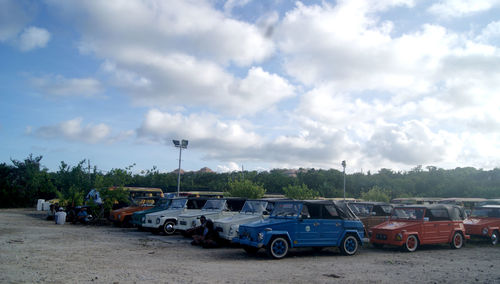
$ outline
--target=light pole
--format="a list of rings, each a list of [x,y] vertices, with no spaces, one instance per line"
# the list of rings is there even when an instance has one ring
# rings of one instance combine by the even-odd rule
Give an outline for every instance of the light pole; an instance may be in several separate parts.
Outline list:
[[[172,140],[174,144],[175,147],[179,148],[179,161],[178,176],[177,193],[177,197],[179,197],[180,189],[180,180],[181,162],[181,157],[182,149],[186,149],[188,144],[188,140],[181,140],[183,141],[176,140]]]
[[[343,184],[344,198],[344,202],[346,198],[346,190],[345,192],[346,184],[346,178],[345,174],[346,162],[345,160],[342,161],[343,171]]]

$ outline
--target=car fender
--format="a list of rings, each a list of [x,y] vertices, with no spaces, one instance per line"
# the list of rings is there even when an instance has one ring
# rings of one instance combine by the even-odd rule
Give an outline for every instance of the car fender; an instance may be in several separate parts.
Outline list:
[[[362,243],[362,237],[357,230],[345,230],[339,239],[338,242],[337,246],[340,246],[345,236],[349,234],[355,235],[359,242]]]
[[[464,240],[468,240],[470,239],[470,235],[467,235],[464,230],[460,229],[462,228],[458,228],[454,230],[453,230],[450,236],[449,237],[449,242],[452,242],[453,240],[453,236],[454,236],[456,232],[460,232],[462,235],[464,239]]]
[[[292,242],[289,234],[288,231],[265,231],[263,240],[262,242],[265,247],[271,240],[274,236],[279,236],[277,235],[284,236],[288,239],[291,247],[293,247],[293,242]]]

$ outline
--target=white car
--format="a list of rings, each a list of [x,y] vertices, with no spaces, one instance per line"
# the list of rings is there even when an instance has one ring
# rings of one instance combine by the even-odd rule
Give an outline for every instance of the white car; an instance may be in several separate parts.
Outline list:
[[[150,230],[155,233],[156,232],[162,232],[167,235],[172,235],[175,231],[175,227],[179,215],[193,211],[198,211],[203,206],[207,199],[196,199],[181,198],[177,199],[173,199],[170,206],[165,210],[147,214],[143,218],[142,223],[142,227]]]
[[[232,239],[238,236],[238,231],[239,225],[261,220],[268,217],[274,206],[274,201],[262,200],[247,200],[239,214],[215,220],[214,223],[215,230],[217,231],[220,238],[232,241]]]
[[[204,206],[201,210],[195,210],[188,212],[179,215],[177,224],[175,226],[175,230],[182,231],[186,231],[201,225],[200,218],[201,216],[205,216],[208,219],[214,220],[230,216],[237,214],[241,209],[243,205],[245,200],[241,199],[232,198],[228,199],[211,199],[206,202]]]

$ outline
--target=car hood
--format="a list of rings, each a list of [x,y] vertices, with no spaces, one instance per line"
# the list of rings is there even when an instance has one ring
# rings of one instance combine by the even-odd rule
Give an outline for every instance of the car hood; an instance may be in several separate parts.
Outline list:
[[[500,222],[500,218],[470,218],[465,220],[464,219],[464,224],[468,226],[485,226],[493,224],[499,224]]]
[[[419,224],[418,222],[410,222],[392,221],[388,221],[383,223],[382,223],[372,228],[372,229],[389,230],[395,230],[409,228]]]
[[[282,218],[267,218],[269,219],[260,220],[242,225],[243,226],[250,228],[270,227],[283,224],[297,222],[297,220],[296,219]]]
[[[113,211],[114,214],[120,213],[127,212],[131,210],[134,210],[138,208],[138,206],[128,206],[130,207],[125,207],[120,209],[114,210]]]
[[[260,217],[262,215],[256,214],[239,214],[231,216],[230,216],[223,218],[217,220],[216,223],[223,224],[231,224],[244,222],[247,220],[255,220],[255,219]]]
[[[178,214],[184,210],[185,209],[177,209],[173,210],[171,209],[167,209],[169,210],[164,210],[152,213],[147,214],[148,216],[155,217],[170,215],[174,214]]]
[[[188,212],[181,215],[178,217],[187,218],[198,217],[202,215],[207,216],[218,214],[222,211],[220,210],[197,210],[193,212]]]

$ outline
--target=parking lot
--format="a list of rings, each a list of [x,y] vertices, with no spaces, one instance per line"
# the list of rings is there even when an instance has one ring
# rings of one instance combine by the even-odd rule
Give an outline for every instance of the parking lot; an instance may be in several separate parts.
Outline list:
[[[43,213],[30,209],[1,209],[0,214],[0,283],[308,283],[388,283],[392,282],[423,283],[500,283],[500,244],[495,247],[477,240],[470,241],[463,249],[455,250],[446,245],[425,246],[413,253],[403,253],[394,248],[374,249],[367,244],[354,257],[343,256],[334,248],[317,251],[309,249],[294,250],[283,260],[270,260],[262,250],[257,256],[249,256],[240,248],[232,247],[205,249],[191,246],[190,241],[179,235],[169,236],[160,236],[130,228],[120,228],[108,226],[86,226],[66,224],[61,227],[43,219]]]

